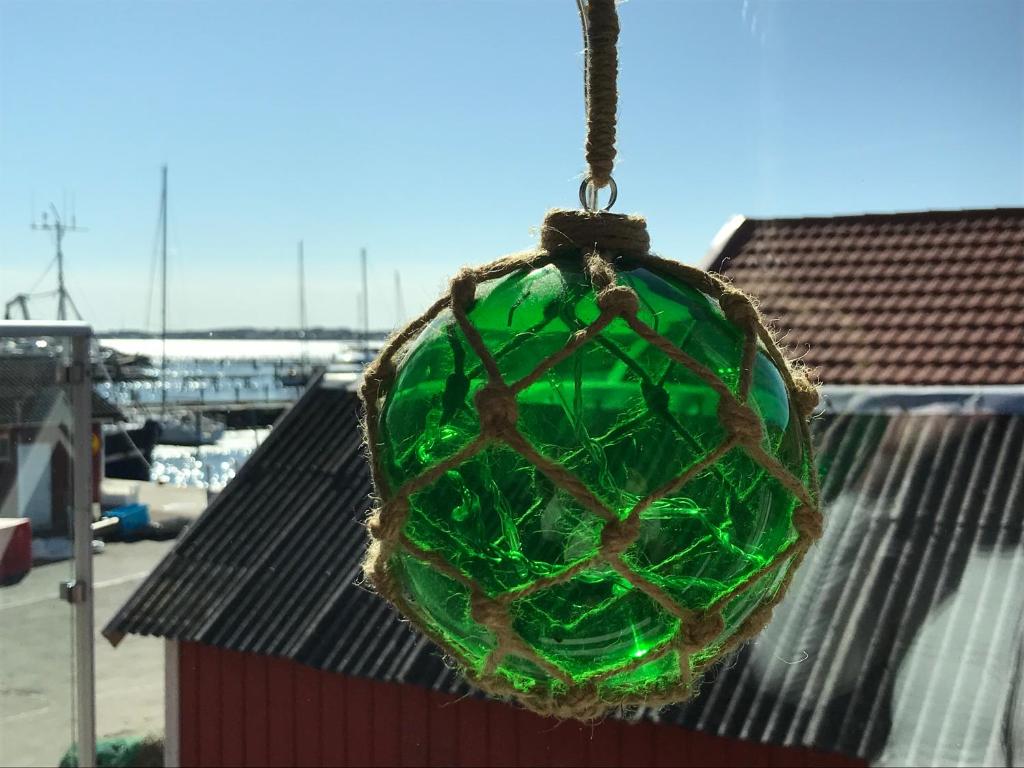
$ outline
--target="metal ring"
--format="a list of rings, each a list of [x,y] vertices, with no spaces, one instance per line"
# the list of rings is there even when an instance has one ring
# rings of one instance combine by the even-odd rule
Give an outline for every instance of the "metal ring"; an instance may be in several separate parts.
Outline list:
[[[614,179],[609,176],[609,189],[610,193],[608,202],[604,208],[598,208],[596,205],[598,188],[591,191],[592,181],[589,177],[582,181],[579,191],[579,199],[582,207],[587,211],[592,212],[596,211],[603,212],[609,211],[617,200],[617,185]]]

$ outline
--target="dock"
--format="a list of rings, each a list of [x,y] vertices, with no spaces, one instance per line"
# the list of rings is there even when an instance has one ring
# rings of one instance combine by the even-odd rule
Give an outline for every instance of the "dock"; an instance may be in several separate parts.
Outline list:
[[[228,428],[243,429],[272,425],[301,395],[305,387],[272,388],[268,385],[261,389],[237,387],[199,387],[194,390],[199,396],[168,398],[164,407],[167,414],[172,416],[195,415],[209,416],[223,422]],[[362,372],[346,369],[329,369],[323,375],[325,380],[336,386],[354,386]],[[161,406],[156,398],[140,398],[136,395],[130,403],[120,406],[128,412],[138,410],[138,414],[143,416]]]
[[[146,504],[149,508],[150,519],[157,522],[162,522],[170,519],[184,517],[194,520],[203,512],[212,498],[209,492],[202,488],[177,486],[148,481],[127,480],[111,478],[103,478],[101,485],[101,505],[105,508],[134,503]]]
[[[178,417],[187,414],[214,418],[230,429],[247,429],[270,426],[295,402],[294,400],[277,399],[234,402],[177,401],[168,405],[167,414]]]

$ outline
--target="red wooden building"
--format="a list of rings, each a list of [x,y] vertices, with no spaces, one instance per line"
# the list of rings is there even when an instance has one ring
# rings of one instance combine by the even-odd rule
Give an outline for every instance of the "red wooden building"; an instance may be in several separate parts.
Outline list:
[[[226,650],[199,643],[182,643],[178,650],[177,671],[180,720],[180,764],[211,766],[258,765],[346,766],[859,766],[863,761],[805,748],[786,747],[718,736],[643,719],[633,722],[612,718],[594,725],[547,720],[505,703],[435,691],[423,686],[382,682],[327,672],[279,658]]]
[[[833,405],[814,425],[828,525],[763,635],[709,675],[698,696],[685,705],[629,713],[592,725],[544,720],[507,703],[482,698],[445,665],[435,647],[400,621],[391,608],[359,585],[370,485],[360,445],[357,400],[328,374],[311,387],[219,497],[105,628],[114,643],[133,632],[167,638],[168,765],[717,765],[1012,764],[1024,750],[1024,596],[1014,587],[1024,576],[1024,346],[1003,350],[1001,338],[1024,325],[1024,210],[742,222],[723,241],[715,263],[763,298],[765,307],[834,386],[826,392]],[[991,272],[1018,291],[1005,295],[973,272]],[[995,342],[972,338],[977,327]]]

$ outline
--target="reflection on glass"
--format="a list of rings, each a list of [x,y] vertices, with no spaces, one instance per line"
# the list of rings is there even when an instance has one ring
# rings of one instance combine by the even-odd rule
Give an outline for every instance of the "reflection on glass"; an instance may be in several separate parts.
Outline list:
[[[0,338],[0,542],[4,565],[0,570],[0,765],[56,765],[73,741],[72,613],[68,604],[58,599],[58,584],[72,578],[72,423],[70,386],[60,383],[59,375],[70,358],[70,339],[59,338]]]
[[[830,417],[831,423],[817,425],[827,525],[823,538],[812,550],[768,628],[750,652],[749,662],[759,689],[792,717],[773,719],[771,737],[807,744],[827,743],[837,751],[865,756],[873,765],[1017,765],[1024,750],[1024,562],[1022,519],[1024,512],[1024,417],[1020,414],[858,414]]]

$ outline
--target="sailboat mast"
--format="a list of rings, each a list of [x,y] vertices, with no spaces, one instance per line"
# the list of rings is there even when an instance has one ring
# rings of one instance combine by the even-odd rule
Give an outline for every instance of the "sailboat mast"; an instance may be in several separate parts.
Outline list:
[[[306,339],[307,331],[307,314],[305,288],[304,273],[304,244],[302,239],[298,244],[298,260],[300,331],[301,345],[301,362],[304,373],[308,357],[308,348]]]
[[[361,263],[362,295],[363,345],[364,361],[369,361],[369,328],[368,305],[368,288],[367,265],[367,258],[366,249],[362,248],[360,254]]]
[[[395,302],[395,311],[396,321],[395,325],[396,329],[400,328],[405,324],[406,314],[399,271],[395,269],[394,274]]]
[[[167,194],[167,183],[168,169],[166,163],[162,166],[161,205],[161,354],[161,417],[166,417],[167,381],[167,356],[166,352],[167,330]]]

